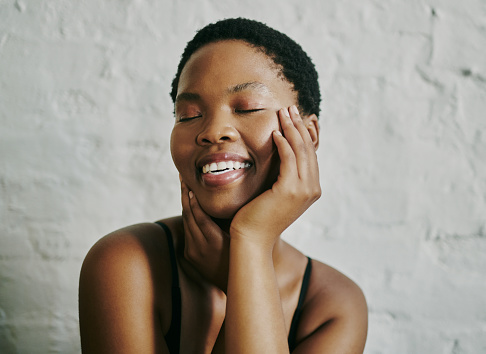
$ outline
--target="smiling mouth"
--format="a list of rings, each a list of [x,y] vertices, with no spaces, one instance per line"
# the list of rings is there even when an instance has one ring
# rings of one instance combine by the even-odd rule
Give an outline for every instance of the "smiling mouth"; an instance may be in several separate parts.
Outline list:
[[[209,174],[216,175],[225,173],[245,168],[248,168],[252,165],[248,162],[230,161],[222,161],[218,162],[215,162],[207,164],[202,167],[202,174]]]

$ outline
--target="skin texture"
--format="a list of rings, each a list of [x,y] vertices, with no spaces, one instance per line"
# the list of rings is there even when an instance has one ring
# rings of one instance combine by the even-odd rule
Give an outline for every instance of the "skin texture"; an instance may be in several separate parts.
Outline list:
[[[296,307],[307,259],[304,255],[280,239],[280,234],[304,212],[321,194],[316,154],[319,130],[316,115],[301,117],[296,106],[296,93],[267,56],[241,41],[221,41],[204,46],[194,53],[182,71],[175,107],[176,120],[171,137],[171,151],[174,162],[180,173],[183,216],[164,220],[174,235],[182,297],[181,353],[289,353],[287,339],[292,317]],[[163,230],[155,224],[139,224],[117,231],[100,240],[87,255],[80,277],[80,324],[83,353],[168,353],[164,338],[171,321],[171,270],[166,237]],[[362,353],[366,339],[367,325],[367,308],[362,292],[353,282],[329,266],[313,260],[313,270],[297,333],[297,347],[293,353]],[[201,167],[209,162],[238,159],[249,164],[245,169],[217,176],[205,176]]]

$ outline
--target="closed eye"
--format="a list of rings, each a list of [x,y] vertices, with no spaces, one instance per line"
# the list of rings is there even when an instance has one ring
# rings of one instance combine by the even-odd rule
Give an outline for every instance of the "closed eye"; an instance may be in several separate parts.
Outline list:
[[[252,113],[264,110],[265,109],[259,108],[261,109],[257,109],[241,110],[237,109],[236,108],[235,113],[241,114],[245,114]]]
[[[202,115],[196,115],[198,116],[184,117],[179,117],[178,120],[180,122],[190,121],[194,119],[202,117]]]

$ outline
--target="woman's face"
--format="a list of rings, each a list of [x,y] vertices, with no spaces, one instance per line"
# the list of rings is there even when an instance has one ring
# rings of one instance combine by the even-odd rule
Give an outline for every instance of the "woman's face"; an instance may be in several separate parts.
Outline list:
[[[289,82],[282,77],[273,61],[261,52],[242,41],[223,41],[205,45],[193,54],[183,69],[180,77],[175,105],[175,116],[176,120],[171,137],[171,151],[173,160],[183,180],[194,193],[203,210],[212,217],[224,219],[232,217],[240,208],[265,190],[269,189],[276,180],[279,170],[279,160],[272,136],[272,132],[279,129],[279,125],[277,113],[280,108],[286,108],[296,103],[297,96]]]

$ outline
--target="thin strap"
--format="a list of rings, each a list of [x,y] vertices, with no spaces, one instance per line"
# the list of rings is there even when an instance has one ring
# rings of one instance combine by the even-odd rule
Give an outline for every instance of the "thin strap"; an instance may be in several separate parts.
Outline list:
[[[165,336],[166,343],[171,354],[178,354],[180,349],[181,318],[181,295],[176,257],[171,231],[163,222],[155,222],[163,228],[166,234],[168,242],[172,276],[172,312],[170,328]]]
[[[299,322],[302,310],[302,308],[308,288],[310,276],[311,275],[312,265],[311,258],[307,257],[308,259],[307,265],[305,271],[301,287],[298,303],[292,319],[288,340],[289,346],[290,351],[294,350],[296,345],[296,339],[297,329]]]

